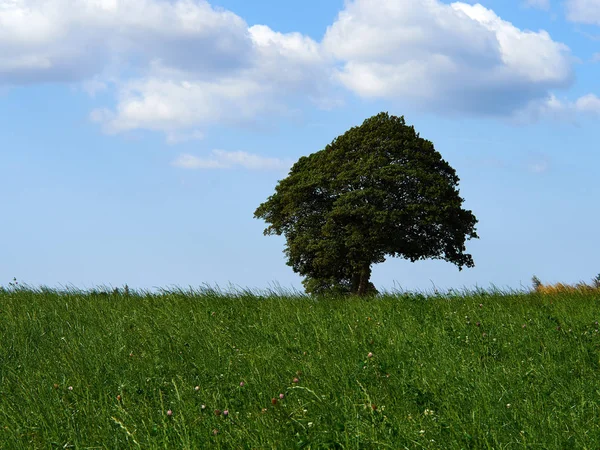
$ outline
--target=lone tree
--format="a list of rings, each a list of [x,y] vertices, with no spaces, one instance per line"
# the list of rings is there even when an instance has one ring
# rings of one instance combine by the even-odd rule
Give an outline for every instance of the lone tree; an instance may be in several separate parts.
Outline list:
[[[472,256],[465,253],[465,240],[478,237],[475,230],[477,220],[471,211],[462,209],[462,199],[457,188],[459,180],[455,171],[434,148],[433,143],[418,136],[413,126],[407,126],[403,117],[390,116],[381,112],[336,138],[325,149],[301,158],[294,164],[286,178],[279,181],[272,195],[256,209],[253,217],[263,219],[270,225],[264,231],[265,235],[284,234],[287,243],[284,251],[293,270],[306,278],[303,282],[307,293],[348,293],[362,296],[377,292],[370,281],[371,265],[385,261],[386,256],[400,257],[414,261],[427,258],[440,259],[456,264],[458,268],[474,266]]]

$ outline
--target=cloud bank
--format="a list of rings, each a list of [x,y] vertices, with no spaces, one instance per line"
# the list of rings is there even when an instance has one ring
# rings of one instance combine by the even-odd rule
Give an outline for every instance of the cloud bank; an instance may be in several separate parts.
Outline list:
[[[453,116],[464,115],[541,118],[556,110],[555,90],[567,88],[574,81],[573,58],[567,45],[553,40],[546,31],[521,30],[482,5],[457,2],[448,5],[438,0],[376,0],[377,8],[373,8],[373,0],[348,0],[319,43],[300,33],[280,33],[264,25],[248,26],[244,19],[227,10],[215,8],[203,0],[0,0],[0,85],[8,86],[50,82],[79,83],[90,95],[107,90],[114,94],[115,104],[98,106],[90,116],[110,134],[140,129],[164,132],[169,143],[201,138],[207,127],[217,123],[235,126],[254,123],[259,117],[280,117],[291,113],[293,103],[307,100],[324,109],[343,105],[343,93],[366,99],[384,99],[394,104],[409,104],[424,111]],[[568,0],[566,9],[570,20],[600,22],[600,3],[592,0]],[[594,95],[590,94],[560,108],[564,111],[597,111]],[[532,6],[545,7],[547,1],[530,1]]]

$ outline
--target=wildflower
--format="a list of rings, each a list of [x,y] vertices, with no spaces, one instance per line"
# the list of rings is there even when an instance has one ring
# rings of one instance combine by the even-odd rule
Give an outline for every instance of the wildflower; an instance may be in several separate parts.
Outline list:
[[[267,412],[267,408],[262,408],[261,410],[261,414],[262,412],[263,414]]]
[[[507,405],[506,403],[506,408],[510,408],[511,406],[511,405],[509,402]]]
[[[241,386],[239,387],[243,387],[245,385],[244,381],[241,381],[239,385]]]
[[[526,326],[528,325],[524,324],[523,323],[522,328],[526,328]]]
[[[216,436],[219,432],[219,430],[217,429],[213,429],[212,433]]]
[[[371,352],[369,352],[367,356],[368,358],[372,358],[373,357],[373,353]]]
[[[201,405],[201,410],[205,410],[206,409],[206,405],[204,404]]]
[[[308,422],[307,426],[308,424],[308,427],[312,427],[313,426],[313,422]]]
[[[71,387],[70,385],[68,388],[69,391],[72,391],[73,389],[72,385]]]
[[[425,430],[419,430],[421,431],[418,433],[423,434],[425,433]]]
[[[280,393],[279,396],[280,399],[284,399],[284,394],[282,393]]]
[[[299,383],[299,379],[297,378],[298,377],[294,378],[292,382],[295,383]]]
[[[201,389],[200,388],[199,386],[195,386],[194,390],[197,392]]]
[[[122,400],[122,396],[121,395],[117,395],[116,397],[117,401],[121,402],[120,401]]]
[[[483,304],[480,303],[479,306],[481,309],[483,306]]]
[[[224,416],[228,416],[229,412],[228,410],[224,410],[223,413]]]
[[[167,412],[167,416],[170,417],[171,417],[173,413],[171,409],[170,408]]]

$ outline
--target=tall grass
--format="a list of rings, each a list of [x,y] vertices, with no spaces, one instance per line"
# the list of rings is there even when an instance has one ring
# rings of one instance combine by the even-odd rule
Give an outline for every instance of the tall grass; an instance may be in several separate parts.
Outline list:
[[[314,299],[295,293],[237,291],[224,293],[217,289],[169,290],[158,292],[53,290],[13,286],[0,292],[0,448],[115,448],[425,448],[430,449],[541,448],[545,449],[600,448],[600,332],[600,294],[584,291],[552,294],[478,291],[431,295],[406,293],[363,299]]]

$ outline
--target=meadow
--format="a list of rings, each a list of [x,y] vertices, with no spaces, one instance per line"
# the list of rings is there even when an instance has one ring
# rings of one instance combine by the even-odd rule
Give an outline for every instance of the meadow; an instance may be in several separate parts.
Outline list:
[[[312,298],[296,293],[223,292],[209,288],[150,292],[32,288],[13,284],[0,290],[0,449],[40,448],[111,449],[143,448],[179,449],[211,448],[256,449],[285,448],[394,449],[600,449],[600,294],[598,290],[541,293],[488,290],[439,293],[389,293],[370,298]]]

